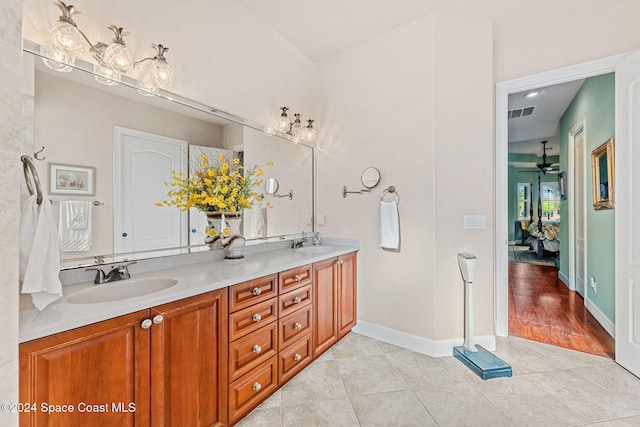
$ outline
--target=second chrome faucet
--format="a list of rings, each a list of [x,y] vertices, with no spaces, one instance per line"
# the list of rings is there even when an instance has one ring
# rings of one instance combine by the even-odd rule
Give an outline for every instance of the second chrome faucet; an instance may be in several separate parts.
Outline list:
[[[87,271],[92,270],[97,271],[96,277],[94,281],[95,284],[103,284],[121,280],[125,280],[131,277],[130,273],[128,269],[129,266],[136,263],[138,261],[133,261],[114,266],[107,274],[101,268],[95,267],[91,267],[86,269]]]

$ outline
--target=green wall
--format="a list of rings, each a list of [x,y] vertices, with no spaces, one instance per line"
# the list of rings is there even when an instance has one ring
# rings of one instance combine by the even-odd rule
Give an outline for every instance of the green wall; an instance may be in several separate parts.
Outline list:
[[[595,210],[593,206],[591,156],[591,151],[599,146],[614,135],[615,125],[615,89],[614,74],[612,73],[587,79],[565,112],[560,122],[560,169],[567,172],[568,146],[568,136],[570,130],[584,115],[585,119],[586,165],[586,180],[588,187],[586,194],[587,214],[587,296],[609,319],[613,324],[615,320],[614,263],[614,210]],[[560,271],[568,278],[569,264],[568,250],[569,226],[567,215],[561,215],[560,238]],[[589,279],[592,275],[597,281],[597,294],[589,285]],[[561,201],[561,212],[568,212],[568,201]],[[569,197],[573,187],[572,177],[567,177]]]

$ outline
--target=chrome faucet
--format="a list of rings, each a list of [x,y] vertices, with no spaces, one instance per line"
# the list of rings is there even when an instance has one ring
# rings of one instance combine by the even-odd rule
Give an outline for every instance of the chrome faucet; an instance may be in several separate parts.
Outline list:
[[[95,267],[91,267],[86,269],[87,271],[92,270],[97,271],[96,277],[93,284],[103,284],[121,280],[125,280],[131,277],[128,267],[133,264],[137,263],[137,261],[131,261],[114,267],[106,274],[102,269]]]
[[[293,239],[292,242],[292,248],[294,249],[299,248],[303,246],[303,244],[307,242],[307,238],[305,234],[306,233],[302,233],[302,238],[298,239]]]

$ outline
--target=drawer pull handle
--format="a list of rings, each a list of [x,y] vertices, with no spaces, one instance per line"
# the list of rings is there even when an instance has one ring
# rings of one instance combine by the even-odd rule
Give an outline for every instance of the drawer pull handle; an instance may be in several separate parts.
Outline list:
[[[257,345],[254,345],[252,349],[253,352],[257,354],[261,353],[262,349],[261,346]]]
[[[301,279],[302,279],[300,275],[295,275],[294,277],[294,281],[297,282],[301,281]]]
[[[293,359],[297,362],[301,360],[301,358],[302,358],[300,354],[297,353],[295,354]]]
[[[302,328],[302,324],[298,322],[297,321],[294,325],[294,329],[296,330],[300,330]]]
[[[257,313],[253,315],[252,320],[255,322],[259,322],[262,318],[260,314]]]
[[[260,288],[256,287],[252,289],[252,294],[255,296],[259,296],[262,292]]]
[[[259,392],[260,391],[262,387],[260,383],[259,382],[255,382],[257,383],[254,383],[252,388],[255,392]]]
[[[146,319],[142,321],[141,326],[144,329],[149,329],[152,325],[153,323],[151,319]]]
[[[293,303],[295,304],[299,304],[301,302],[301,298],[300,297],[296,297],[293,299]]]
[[[162,315],[158,314],[160,315],[156,315],[153,319],[153,323],[156,324],[160,324],[162,323],[164,319]]]

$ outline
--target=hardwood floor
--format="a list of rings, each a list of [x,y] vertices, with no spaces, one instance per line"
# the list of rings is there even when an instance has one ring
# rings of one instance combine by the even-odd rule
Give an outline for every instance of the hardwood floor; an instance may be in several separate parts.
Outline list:
[[[583,298],[576,292],[570,291],[557,277],[557,269],[551,267],[520,263],[509,262],[509,334],[516,336],[614,359],[615,343],[613,339],[585,308]]]

